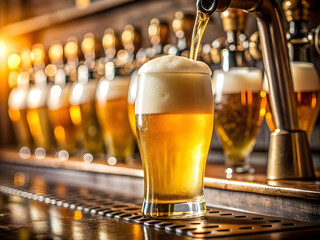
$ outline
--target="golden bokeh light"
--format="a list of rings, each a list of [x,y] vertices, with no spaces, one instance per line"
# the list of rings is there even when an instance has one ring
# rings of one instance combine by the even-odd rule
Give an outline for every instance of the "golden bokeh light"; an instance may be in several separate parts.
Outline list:
[[[21,60],[21,67],[26,70],[27,69],[31,68],[32,61],[31,56],[31,50],[29,49],[23,49],[20,54]]]
[[[62,61],[63,55],[63,48],[61,43],[60,42],[57,42],[53,43],[49,49],[49,57],[52,63],[57,62]]]
[[[70,37],[65,45],[64,49],[65,55],[68,60],[75,59],[77,58],[78,50],[78,45],[77,41],[78,42],[76,38],[75,37],[71,37],[71,39]]]
[[[52,77],[56,74],[57,70],[57,67],[56,66],[52,64],[48,64],[45,69],[45,73],[46,73],[48,77]]]
[[[103,38],[102,42],[103,46],[105,49],[110,48],[114,48],[115,46],[115,34],[113,30],[113,29],[110,28],[106,30],[104,35]]]
[[[82,212],[80,210],[76,210],[75,212],[74,210],[74,219],[77,220],[81,220],[83,216],[82,217]]]
[[[76,7],[80,9],[84,9],[88,7],[90,5],[91,1],[92,0],[76,0]]]
[[[79,126],[81,123],[81,113],[80,106],[75,105],[70,107],[70,116],[72,121],[74,125]]]
[[[95,44],[94,35],[91,33],[87,33],[84,37],[83,42],[82,40],[81,47],[82,51],[86,54],[90,54],[90,53],[94,52],[95,48]]]
[[[9,69],[13,70],[18,68],[21,62],[21,58],[20,57],[17,53],[14,53],[9,56],[7,61]]]
[[[31,58],[34,64],[35,65],[37,66],[43,64],[45,55],[44,48],[42,44],[38,43],[38,44],[33,45],[31,54]]]
[[[121,36],[122,41],[124,45],[130,43],[132,43],[134,38],[134,29],[132,25],[128,25],[126,26],[125,26],[124,30]]]

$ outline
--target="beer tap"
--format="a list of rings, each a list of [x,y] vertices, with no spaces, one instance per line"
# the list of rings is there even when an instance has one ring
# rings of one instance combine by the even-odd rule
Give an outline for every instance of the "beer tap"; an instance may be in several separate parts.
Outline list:
[[[223,11],[229,8],[241,9],[250,12],[254,12],[257,17],[258,27],[261,39],[264,64],[269,83],[270,95],[270,103],[272,108],[276,129],[271,133],[267,172],[267,178],[271,180],[284,179],[307,179],[314,178],[314,172],[310,148],[308,138],[305,132],[300,130],[298,126],[296,106],[294,95],[292,79],[289,62],[289,57],[285,33],[284,20],[278,3],[274,0],[248,0],[244,1],[240,0],[197,0],[197,9],[211,16],[214,11]]]
[[[221,18],[223,22],[223,28],[227,34],[226,43],[226,47],[221,50],[221,56],[222,68],[224,72],[228,71],[232,67],[243,67],[247,65],[245,59],[243,43],[246,38],[243,32],[246,21],[246,14],[241,10],[235,9],[231,10],[221,12]]]
[[[282,6],[287,20],[289,24],[289,28],[287,32],[288,46],[291,67],[293,84],[297,107],[299,128],[307,132],[309,138],[310,138],[317,117],[319,112],[320,104],[320,86],[318,74],[312,61],[313,52],[313,48],[312,44],[315,43],[312,32],[309,32],[307,25],[308,21],[310,7],[308,1],[304,0],[296,0],[298,1],[288,0],[283,2]],[[267,109],[266,116],[266,120],[271,131],[274,129],[272,114]],[[268,85],[264,83],[266,92],[268,93]]]
[[[307,0],[285,0],[282,5],[286,19],[289,24],[289,28],[287,32],[287,36],[289,52],[289,56],[291,61],[312,62],[312,43],[315,47],[317,50],[319,46],[319,41],[314,41],[317,37],[314,33],[318,31],[313,30],[309,32],[308,25],[308,20],[310,13],[310,6]]]

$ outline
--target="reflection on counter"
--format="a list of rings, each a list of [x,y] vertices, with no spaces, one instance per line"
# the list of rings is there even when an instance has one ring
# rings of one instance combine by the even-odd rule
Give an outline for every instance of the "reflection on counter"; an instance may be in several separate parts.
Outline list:
[[[148,238],[143,238],[143,231],[139,225],[120,222],[112,219],[108,219],[90,215],[84,215],[81,211],[77,210],[73,211],[69,209],[47,204],[46,203],[25,199],[20,197],[0,195],[1,210],[1,214],[6,214],[5,220],[1,219],[1,224],[7,228],[1,228],[1,238],[6,239],[10,237],[10,239],[54,239],[58,237],[61,239],[76,239],[74,240],[95,239],[103,240],[118,239],[134,240],[137,239],[150,239]],[[151,238],[154,239],[162,239],[160,238]]]

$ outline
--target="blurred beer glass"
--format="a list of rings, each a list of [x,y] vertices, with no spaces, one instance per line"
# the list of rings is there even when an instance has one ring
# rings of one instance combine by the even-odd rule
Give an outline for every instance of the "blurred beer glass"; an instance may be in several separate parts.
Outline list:
[[[203,215],[206,211],[203,189],[203,180],[206,161],[211,140],[213,124],[213,98],[211,88],[211,71],[206,64],[177,56],[164,56],[150,61],[142,66],[139,71],[138,89],[135,108],[138,142],[144,170],[144,203],[142,209],[142,215],[158,218],[175,218],[194,217]]]
[[[136,127],[135,118],[135,103],[137,91],[138,77],[138,70],[135,70],[132,74],[129,86],[128,95],[128,113],[130,126],[135,137],[136,139],[137,137]]]
[[[234,172],[239,173],[251,172],[253,170],[246,160],[252,151],[265,111],[265,102],[264,97],[265,93],[261,91],[262,87],[262,73],[257,69],[251,69],[243,67],[235,67],[226,72],[219,70],[214,72],[213,79],[213,84],[215,116],[215,127],[217,134],[221,141],[226,158],[226,174]]]
[[[17,82],[17,86],[10,93],[8,100],[8,112],[13,128],[16,137],[17,143],[19,148],[26,147],[31,148],[32,146],[31,134],[27,122],[26,113],[27,103],[26,105],[29,86],[29,74],[26,72],[22,72],[18,74]]]
[[[307,132],[309,139],[311,136],[311,134],[318,115],[320,107],[320,86],[318,74],[313,64],[308,62],[291,62],[291,68],[293,81],[293,85],[296,99],[297,107],[298,120],[299,128]],[[271,110],[269,99],[269,90],[267,82],[266,75],[262,86],[267,94],[267,99],[266,116],[265,114],[266,121],[271,132],[275,130],[275,127]]]
[[[128,105],[127,101],[130,76],[121,76],[121,75],[114,77],[109,75],[110,71],[114,71],[114,64],[111,62],[106,63],[105,77],[100,80],[97,88],[96,99],[97,114],[103,131],[103,136],[106,146],[108,155],[117,158],[118,161],[124,162],[129,161],[133,154],[134,148],[134,137],[132,134],[128,117]]]
[[[89,79],[89,68],[85,65],[81,65],[78,69],[78,81],[73,84],[70,93],[69,101],[70,103],[70,116],[73,123],[76,127],[78,126],[80,127],[84,142],[84,147],[86,152],[91,155],[90,156],[91,161],[94,156],[99,156],[103,150],[103,146],[101,132],[96,113],[95,98],[95,94],[98,82],[93,79]]]
[[[55,146],[55,142],[51,125],[49,119],[47,105],[47,100],[49,89],[47,82],[47,77],[44,72],[44,71],[40,70],[35,73],[34,77],[35,85],[31,87],[28,94],[27,103],[27,121],[33,138],[36,156],[37,154],[37,149],[45,155],[45,152],[50,152],[54,150]]]
[[[60,150],[66,150],[70,154],[74,153],[76,149],[76,131],[75,127],[72,122],[70,114],[70,105],[69,100],[72,83],[66,83],[66,75],[64,69],[58,69],[54,77],[54,84],[51,88],[49,92],[48,99],[48,109],[50,118],[53,128],[54,135]]]

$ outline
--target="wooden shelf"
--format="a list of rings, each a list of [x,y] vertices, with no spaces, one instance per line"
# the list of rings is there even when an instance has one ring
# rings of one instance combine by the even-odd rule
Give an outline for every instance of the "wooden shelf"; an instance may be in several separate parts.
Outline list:
[[[8,39],[47,28],[54,25],[59,24],[76,19],[83,17],[89,16],[97,13],[105,11],[112,8],[119,7],[134,1],[142,1],[140,0],[99,0],[91,3],[87,8],[81,9],[75,7],[64,9],[54,12],[18,22],[7,25],[2,28],[0,32],[0,36]]]

